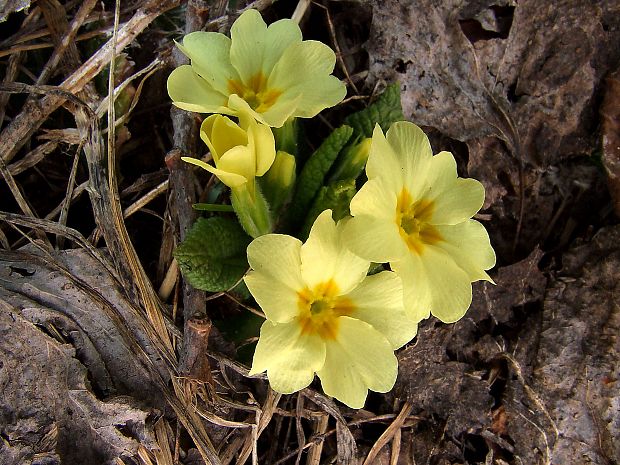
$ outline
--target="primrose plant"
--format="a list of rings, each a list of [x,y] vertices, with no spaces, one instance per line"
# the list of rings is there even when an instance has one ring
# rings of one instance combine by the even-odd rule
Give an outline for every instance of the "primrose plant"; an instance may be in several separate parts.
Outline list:
[[[185,278],[195,287],[213,292],[230,290],[242,281],[265,314],[249,375],[266,372],[272,389],[283,394],[293,393],[310,385],[317,374],[325,393],[356,409],[363,407],[369,390],[383,393],[393,389],[399,369],[395,351],[416,337],[418,323],[432,315],[449,324],[461,318],[472,302],[472,281],[491,280],[487,272],[496,262],[486,229],[472,218],[483,206],[484,188],[477,180],[458,178],[455,159],[449,151],[433,155],[428,138],[419,127],[403,120],[398,84],[390,86],[367,108],[349,116],[309,155],[297,149],[296,118],[310,118],[345,99],[346,86],[334,76],[335,54],[327,45],[314,41],[304,41],[298,24],[286,18],[267,26],[258,11],[248,9],[232,25],[230,38],[220,33],[196,32],[185,36],[178,46],[191,62],[174,70],[168,80],[168,92],[175,106],[185,110],[212,115],[205,118],[199,131],[211,158],[182,158],[216,176],[230,191],[230,204],[201,204],[196,208],[211,211],[211,217],[199,219],[175,254]],[[230,209],[236,213],[236,218],[214,214]]]

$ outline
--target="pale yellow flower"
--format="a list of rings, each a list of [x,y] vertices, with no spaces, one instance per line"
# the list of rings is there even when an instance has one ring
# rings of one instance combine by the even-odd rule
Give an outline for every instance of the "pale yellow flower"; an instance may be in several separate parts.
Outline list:
[[[266,371],[272,388],[280,393],[292,393],[309,385],[317,373],[327,395],[333,396],[353,408],[361,408],[364,404],[368,389],[379,392],[387,392],[393,387],[397,373],[397,361],[393,351],[413,338],[418,327],[408,319],[403,308],[401,282],[394,272],[383,272],[366,277],[370,262],[351,253],[341,241],[342,223],[336,225],[332,219],[330,210],[325,210],[315,221],[307,241],[303,244],[297,239],[286,235],[270,234],[255,239],[248,247],[248,259],[253,270],[244,278],[248,288],[265,313],[267,320],[262,327],[250,374]]]
[[[454,322],[461,318],[472,302],[472,281],[483,280],[492,281],[485,271],[495,265],[495,255],[484,227],[471,217],[482,208],[484,200],[484,187],[477,180],[458,178],[454,156],[448,152],[441,152],[433,156],[428,139],[420,128],[410,122],[399,122],[392,125],[385,137],[379,126],[375,127],[366,170],[368,181],[351,201],[350,210],[354,217],[347,223],[344,233],[345,243],[359,256],[375,262],[389,262],[391,267],[403,280],[405,307],[413,321],[420,321],[432,314],[444,322]]]
[[[276,154],[274,137],[269,127],[247,117],[241,117],[239,125],[223,115],[212,115],[204,120],[200,129],[200,135],[202,139],[209,147],[215,166],[209,164],[195,158],[183,157],[184,161],[197,165],[214,174],[225,184],[233,189],[245,186],[253,193],[254,187],[254,178],[265,174],[273,163]]]
[[[191,65],[184,65],[174,70],[168,80],[168,93],[177,107],[190,111],[236,115],[240,112],[247,112],[259,121],[274,127],[281,127],[289,117],[313,117],[324,109],[335,105],[343,99],[346,93],[345,85],[332,74],[335,63],[335,54],[327,45],[316,41],[302,41],[301,31],[296,22],[285,18],[267,26],[257,10],[248,10],[237,19],[231,29],[231,38],[212,32],[194,32],[185,36],[179,49],[191,59]]]

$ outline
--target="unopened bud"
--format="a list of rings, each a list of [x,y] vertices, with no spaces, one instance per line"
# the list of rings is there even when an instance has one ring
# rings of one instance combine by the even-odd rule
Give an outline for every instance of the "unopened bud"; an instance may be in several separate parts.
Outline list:
[[[274,161],[270,169],[260,180],[263,191],[270,205],[273,212],[278,212],[283,205],[288,201],[290,195],[296,179],[296,164],[295,157],[289,153],[282,151],[278,151]]]
[[[357,178],[363,170],[368,159],[372,138],[365,138],[360,141],[346,148],[341,155],[334,170],[333,174],[330,178],[330,182],[338,181]]]

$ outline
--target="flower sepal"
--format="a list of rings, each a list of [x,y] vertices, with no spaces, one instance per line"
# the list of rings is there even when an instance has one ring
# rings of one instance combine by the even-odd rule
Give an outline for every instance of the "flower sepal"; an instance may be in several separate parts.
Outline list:
[[[270,207],[261,190],[257,183],[253,183],[250,187],[247,183],[231,189],[231,203],[240,223],[247,234],[254,238],[273,232],[274,227]]]

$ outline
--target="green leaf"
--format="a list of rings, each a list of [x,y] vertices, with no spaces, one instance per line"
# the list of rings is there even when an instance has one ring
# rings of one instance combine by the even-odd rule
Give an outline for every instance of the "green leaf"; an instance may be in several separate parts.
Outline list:
[[[234,212],[232,205],[223,204],[201,203],[197,203],[192,205],[193,209],[201,211],[220,212]]]
[[[322,187],[313,204],[305,220],[301,238],[305,240],[308,236],[311,228],[314,222],[321,212],[327,209],[331,209],[334,221],[338,221],[350,213],[349,208],[351,200],[356,192],[355,179],[342,180],[327,186]]]
[[[207,219],[201,218],[193,225],[182,244],[178,246],[174,253],[184,277],[193,286],[199,289],[214,292],[229,290],[243,275],[248,268],[246,249],[251,239],[245,233],[239,224],[233,219],[221,217],[212,217]]]
[[[298,221],[303,218],[320,188],[323,186],[325,177],[338,155],[340,151],[350,138],[353,133],[353,129],[349,126],[343,125],[335,130],[325,139],[321,145],[311,156],[305,164],[301,173],[298,179],[297,186],[290,208],[291,219],[293,222]]]
[[[400,83],[394,83],[386,88],[384,92],[377,98],[377,100],[366,108],[356,113],[350,115],[345,119],[345,123],[353,128],[356,135],[360,135],[364,137],[372,137],[373,130],[376,123],[380,125],[384,132],[396,121],[400,121],[405,119],[402,111],[400,91]]]

